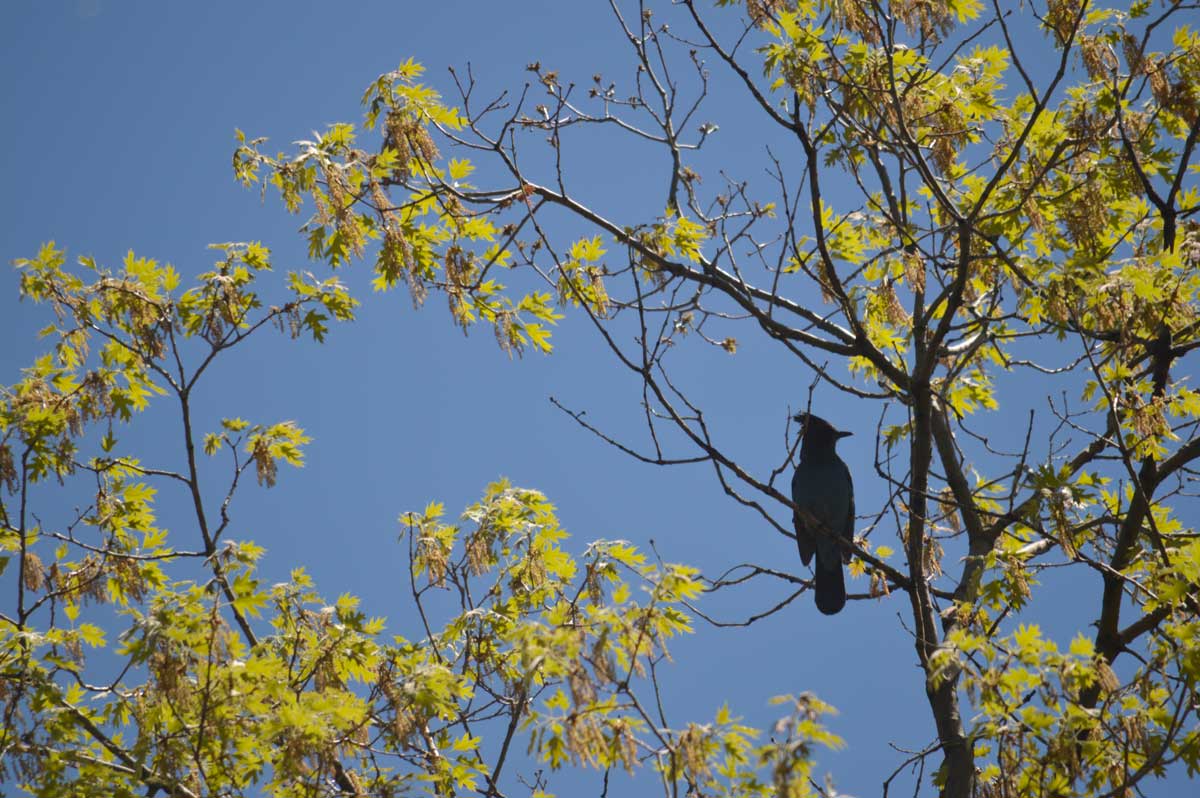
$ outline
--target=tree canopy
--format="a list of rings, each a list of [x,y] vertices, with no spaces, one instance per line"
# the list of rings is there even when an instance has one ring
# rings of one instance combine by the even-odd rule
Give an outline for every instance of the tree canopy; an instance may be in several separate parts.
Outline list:
[[[1193,2],[1142,2],[1116,7],[1073,0],[1027,3],[688,1],[611,6],[630,58],[624,75],[569,75],[534,61],[526,84],[498,91],[466,65],[431,83],[413,59],[368,83],[361,121],[334,124],[282,151],[239,131],[234,176],[300,215],[314,270],[275,279],[264,243],[220,243],[214,268],[186,281],[173,267],[131,254],[118,268],[67,257],[53,242],[18,262],[22,296],[53,307],[49,351],[0,394],[0,568],[13,598],[0,615],[0,777],[40,795],[548,795],[565,769],[596,770],[586,789],[607,795],[611,774],[646,770],[664,795],[837,795],[815,762],[823,747],[838,747],[818,683],[777,698],[780,722],[766,731],[744,724],[736,707],[683,715],[660,700],[674,639],[710,622],[704,602],[753,581],[781,586],[786,597],[756,610],[747,625],[782,612],[806,619],[805,656],[820,656],[819,635],[869,601],[890,606],[913,646],[879,658],[880,680],[917,679],[928,701],[892,777],[910,768],[919,794],[966,796],[1140,795],[1200,770],[1200,542],[1194,524],[1200,398],[1187,373],[1200,345],[1200,166],[1200,39]],[[565,403],[563,417],[642,464],[708,467],[707,487],[744,506],[748,534],[795,538],[786,483],[798,454],[793,412],[839,405],[875,443],[873,464],[852,464],[856,480],[885,486],[858,504],[846,610],[831,622],[815,618],[800,560],[701,573],[680,553],[612,539],[571,548],[547,496],[499,480],[455,521],[438,502],[400,517],[419,629],[385,636],[383,614],[347,593],[328,601],[302,568],[273,586],[258,577],[263,548],[230,535],[239,491],[275,485],[280,465],[303,466],[307,437],[300,422],[230,417],[211,430],[194,425],[196,385],[231,349],[261,346],[265,330],[321,343],[360,306],[337,273],[366,262],[380,293],[404,285],[415,306],[442,294],[455,327],[490,327],[503,354],[551,354],[555,322],[571,314],[586,320],[610,353],[603,367],[635,379],[645,435],[632,441]],[[688,378],[697,346],[737,353],[751,341],[778,357],[780,450],[750,458]],[[143,461],[132,433],[151,404],[169,405],[185,451],[177,463]],[[188,496],[189,518],[169,531],[156,520],[155,493],[167,484]],[[596,158],[630,148],[604,164],[629,199],[625,206],[592,202]],[[742,176],[723,169],[728,148],[756,146],[762,171]],[[707,116],[716,88],[739,93],[750,119]],[[1072,614],[1066,637],[1043,628],[1046,601]],[[62,496],[81,483],[94,497],[72,514]],[[1011,407],[1030,393],[1045,401],[1024,416]],[[218,483],[205,459],[226,463]]]

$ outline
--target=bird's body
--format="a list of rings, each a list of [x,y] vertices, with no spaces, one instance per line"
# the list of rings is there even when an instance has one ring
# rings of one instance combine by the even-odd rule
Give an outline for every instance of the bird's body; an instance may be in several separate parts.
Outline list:
[[[822,419],[808,414],[800,414],[795,418],[804,425],[800,459],[792,480],[792,498],[797,508],[794,518],[797,543],[802,561],[807,566],[816,557],[814,572],[816,606],[823,614],[835,614],[843,608],[846,599],[843,566],[850,558],[849,551],[838,545],[837,538],[852,541],[855,515],[852,478],[848,468],[836,453],[836,441],[851,433],[838,431]]]

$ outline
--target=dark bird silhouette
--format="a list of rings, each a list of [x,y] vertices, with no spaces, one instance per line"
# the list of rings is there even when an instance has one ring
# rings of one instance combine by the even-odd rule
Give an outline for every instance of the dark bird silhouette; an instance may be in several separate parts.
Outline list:
[[[794,516],[796,538],[802,562],[807,566],[816,554],[814,574],[816,606],[824,615],[836,614],[843,608],[846,598],[843,564],[850,562],[850,552],[839,546],[837,539],[852,541],[855,515],[852,478],[848,467],[838,456],[835,449],[838,440],[853,433],[838,430],[819,417],[801,412],[793,418],[802,424],[802,439],[799,463],[792,478],[792,499],[798,509]]]

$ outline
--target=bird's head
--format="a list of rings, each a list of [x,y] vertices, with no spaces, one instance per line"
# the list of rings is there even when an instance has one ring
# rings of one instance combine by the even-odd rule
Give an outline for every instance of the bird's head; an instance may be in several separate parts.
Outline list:
[[[807,443],[821,447],[826,446],[833,447],[839,439],[853,434],[851,432],[838,430],[822,418],[805,412],[801,412],[792,418],[801,424],[802,434]]]

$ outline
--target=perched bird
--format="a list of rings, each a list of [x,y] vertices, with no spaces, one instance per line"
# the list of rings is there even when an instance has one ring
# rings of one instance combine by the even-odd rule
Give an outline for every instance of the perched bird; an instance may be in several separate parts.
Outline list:
[[[818,610],[827,615],[836,614],[843,608],[846,598],[843,564],[850,562],[850,551],[841,549],[835,539],[852,540],[855,515],[852,478],[848,468],[835,451],[837,440],[853,433],[838,430],[819,417],[801,412],[793,418],[802,425],[802,439],[799,462],[792,479],[792,499],[798,509],[794,516],[796,538],[802,562],[808,566],[815,552],[815,599]]]

